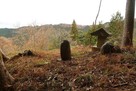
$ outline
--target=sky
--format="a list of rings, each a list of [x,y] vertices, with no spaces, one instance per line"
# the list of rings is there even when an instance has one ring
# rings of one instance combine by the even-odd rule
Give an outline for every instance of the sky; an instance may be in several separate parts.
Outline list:
[[[74,19],[78,25],[90,25],[95,21],[96,13],[97,15],[100,0],[0,0],[0,28],[11,28],[24,26],[31,25],[36,25],[53,24],[57,24],[64,23],[71,24],[73,20]],[[114,14],[118,11],[121,12],[121,13],[124,18],[125,14],[126,0],[103,0],[102,3],[101,9],[97,22],[102,21],[103,23],[105,22],[109,22],[113,14]]]

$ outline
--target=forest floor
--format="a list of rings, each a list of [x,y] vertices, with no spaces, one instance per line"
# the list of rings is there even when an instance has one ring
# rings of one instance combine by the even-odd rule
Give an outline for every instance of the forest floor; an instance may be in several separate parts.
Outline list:
[[[88,47],[85,48],[80,46],[81,47],[78,47],[72,48],[72,60],[70,61],[60,61],[60,55],[59,50],[55,50],[46,52],[36,52],[37,56],[29,56],[20,57],[13,59],[10,60],[5,63],[7,68],[11,74],[16,80],[12,87],[14,87],[16,91],[132,91],[136,90],[136,52],[134,51],[129,51],[122,53],[114,54],[116,53],[106,55],[102,55],[98,52],[91,52],[91,49]]]

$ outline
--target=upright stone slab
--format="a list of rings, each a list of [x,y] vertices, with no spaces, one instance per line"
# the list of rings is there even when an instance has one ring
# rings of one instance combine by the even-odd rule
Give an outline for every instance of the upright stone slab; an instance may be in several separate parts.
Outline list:
[[[61,42],[60,55],[61,53],[61,58],[63,61],[70,60],[71,60],[71,55],[70,44],[68,40],[64,40],[62,44]]]

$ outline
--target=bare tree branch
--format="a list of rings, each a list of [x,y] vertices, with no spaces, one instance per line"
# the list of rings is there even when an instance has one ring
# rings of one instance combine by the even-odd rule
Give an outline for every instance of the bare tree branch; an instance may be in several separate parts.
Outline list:
[[[96,16],[95,23],[94,24],[96,25],[98,17],[100,12],[102,1],[103,0],[100,0],[98,12]]]

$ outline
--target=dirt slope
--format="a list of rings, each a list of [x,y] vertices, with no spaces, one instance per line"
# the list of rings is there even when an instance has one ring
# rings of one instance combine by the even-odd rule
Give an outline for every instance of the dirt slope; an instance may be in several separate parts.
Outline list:
[[[81,48],[75,48],[77,49],[73,49],[73,53],[72,54],[73,58],[71,61],[67,61],[63,62],[59,60],[59,52],[58,50],[50,52],[38,52],[37,55],[39,56],[27,57],[20,57],[14,60],[6,61],[6,65],[10,73],[16,78],[16,82],[14,84],[14,88],[18,91],[134,91],[136,88],[136,57],[135,52],[125,52],[121,54],[116,54],[102,55],[98,52],[94,53],[87,50],[89,49]]]

